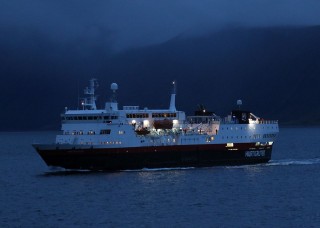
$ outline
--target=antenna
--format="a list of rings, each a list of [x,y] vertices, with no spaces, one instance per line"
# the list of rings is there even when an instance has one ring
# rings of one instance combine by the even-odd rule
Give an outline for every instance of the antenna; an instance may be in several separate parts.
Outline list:
[[[176,111],[175,103],[176,89],[176,81],[173,81],[172,83],[173,87],[171,96],[169,110],[174,111]]]
[[[110,87],[110,88],[113,92],[111,99],[112,102],[116,102],[116,92],[118,89],[118,84],[116,83],[112,83]]]
[[[240,100],[237,100],[238,109],[240,110],[241,109],[242,101],[243,100],[238,99]]]
[[[84,99],[84,102],[82,103],[83,109],[85,106],[92,110],[97,110],[95,102],[97,98],[95,95],[95,88],[97,88],[98,87],[97,80],[93,78],[89,81],[90,83],[90,85],[84,89],[84,93],[85,95],[89,95],[89,97]]]
[[[173,87],[172,90],[172,94],[176,94],[176,85],[177,85],[176,81],[173,81],[172,83]]]
[[[118,104],[116,100],[116,94],[117,96],[116,92],[118,89],[118,84],[116,83],[112,83],[110,86],[111,91],[112,89],[112,94],[110,98],[110,102],[106,102],[105,107],[106,110],[110,111],[114,111],[118,110]]]
[[[79,80],[77,77],[77,110],[79,110],[80,97],[79,90]]]

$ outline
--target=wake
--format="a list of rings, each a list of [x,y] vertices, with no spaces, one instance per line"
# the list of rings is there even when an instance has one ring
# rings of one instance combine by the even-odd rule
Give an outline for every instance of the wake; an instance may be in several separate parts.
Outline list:
[[[315,165],[320,164],[320,158],[315,158],[311,159],[293,159],[275,160],[270,160],[270,162],[265,164],[265,166],[280,166],[297,165]]]
[[[123,172],[147,172],[164,171],[181,170],[186,170],[195,169],[195,167],[172,167],[168,168],[148,168],[138,169],[128,170],[130,169],[126,170],[120,170]]]

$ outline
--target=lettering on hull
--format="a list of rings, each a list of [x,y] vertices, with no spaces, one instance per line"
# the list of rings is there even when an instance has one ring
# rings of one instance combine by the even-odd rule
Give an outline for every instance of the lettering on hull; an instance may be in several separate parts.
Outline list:
[[[259,151],[246,151],[245,153],[245,157],[264,157],[265,155],[265,150],[261,150]]]

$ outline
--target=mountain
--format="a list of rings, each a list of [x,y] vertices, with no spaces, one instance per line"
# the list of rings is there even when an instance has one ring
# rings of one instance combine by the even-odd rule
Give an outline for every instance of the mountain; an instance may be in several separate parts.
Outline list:
[[[163,102],[164,108],[168,103],[162,94],[167,95],[169,81],[174,79],[178,81],[178,90],[177,103],[178,107],[191,113],[197,104],[204,104],[207,108],[223,115],[227,114],[235,105],[237,99],[243,99],[243,108],[248,109],[265,118],[279,119],[281,123],[292,124],[315,124],[320,123],[320,112],[319,105],[320,92],[318,88],[320,80],[320,27],[308,27],[298,28],[279,27],[275,28],[244,28],[225,30],[214,32],[202,37],[177,37],[161,45],[128,51],[118,56],[113,60],[111,72],[117,72],[117,79],[123,82],[126,91],[137,94],[138,100],[144,99],[147,106],[151,106]],[[130,78],[131,84],[125,83],[126,78]],[[152,90],[153,96],[148,96]],[[135,96],[130,98],[136,100]]]
[[[150,108],[169,107],[170,81],[174,80],[178,82],[176,107],[180,110],[184,110],[191,115],[199,103],[222,116],[228,114],[231,109],[236,108],[236,100],[243,99],[243,109],[250,110],[257,115],[266,119],[278,119],[283,124],[320,124],[319,88],[320,82],[320,26],[306,27],[235,28],[214,31],[201,36],[191,36],[182,34],[161,44],[128,50],[121,53],[113,53],[103,41],[93,43],[80,40],[68,43],[58,42],[34,31],[27,30],[5,30],[7,37],[0,37],[0,71],[2,86],[0,101],[2,105],[0,130],[26,130],[59,129],[59,115],[66,107],[77,107],[78,92],[82,96],[82,88],[87,85],[87,80],[92,77],[98,78],[101,85],[97,92],[100,96],[98,105],[102,107],[103,103],[110,94],[108,86],[112,82],[119,83],[118,100],[120,105],[137,105]]]

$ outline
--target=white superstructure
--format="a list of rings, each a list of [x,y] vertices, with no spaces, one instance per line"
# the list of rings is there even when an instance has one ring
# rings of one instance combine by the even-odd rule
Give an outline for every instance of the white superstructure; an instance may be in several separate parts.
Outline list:
[[[256,143],[256,145],[272,145],[279,131],[277,121],[269,121],[263,120],[252,114],[247,112],[235,111],[225,118],[221,118],[213,114],[206,115],[205,111],[200,115],[186,117],[185,112],[176,110],[175,101],[176,92],[174,83],[169,105],[168,109],[151,110],[146,108],[140,109],[139,106],[124,106],[120,110],[115,96],[119,86],[115,83],[111,84],[112,95],[110,100],[105,103],[104,109],[97,109],[95,102],[96,101],[95,90],[97,86],[97,80],[91,79],[89,87],[85,89],[85,93],[89,97],[83,100],[81,110],[67,110],[61,115],[62,119],[62,134],[56,136],[56,144],[63,145],[90,145],[96,148],[112,148],[135,147],[185,145],[226,144],[232,151],[234,143]],[[239,101],[237,103],[239,106],[243,103]]]

